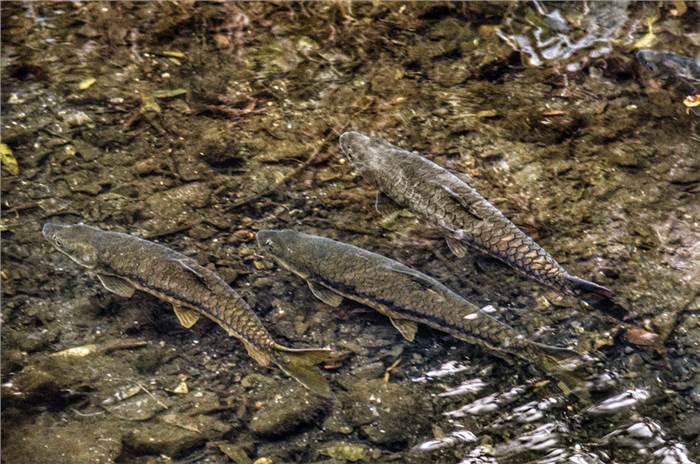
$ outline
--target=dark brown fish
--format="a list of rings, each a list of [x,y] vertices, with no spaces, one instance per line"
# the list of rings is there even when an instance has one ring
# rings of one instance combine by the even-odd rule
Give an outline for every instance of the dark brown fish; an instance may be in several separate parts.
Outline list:
[[[445,235],[448,246],[455,255],[462,258],[466,253],[466,245],[497,258],[534,280],[569,294],[575,295],[618,318],[624,318],[627,311],[611,301],[613,293],[605,287],[569,274],[559,263],[531,238],[524,233],[465,181],[464,176],[456,174],[413,152],[406,151],[378,138],[372,138],[356,132],[347,132],[340,136],[340,145],[344,153],[363,174],[378,184],[379,189],[396,203],[413,211],[426,221],[442,230]]]
[[[321,374],[311,367],[329,357],[330,351],[326,349],[292,349],[275,342],[256,315],[244,300],[214,272],[198,264],[195,260],[159,244],[126,234],[106,231],[85,225],[61,225],[46,223],[43,228],[43,235],[53,246],[78,264],[96,275],[106,289],[123,297],[130,298],[137,288],[171,304],[180,323],[187,328],[192,327],[202,315],[218,324],[230,335],[240,340],[250,355],[261,365],[268,366],[273,363],[312,391],[326,396],[330,394],[330,387]]]
[[[579,357],[576,351],[533,342],[452,291],[434,278],[386,257],[352,245],[321,237],[288,230],[262,230],[257,233],[257,245],[262,252],[271,256],[282,266],[305,280],[315,296],[329,305],[337,306],[346,298],[366,305],[385,315],[407,340],[413,341],[419,323],[447,333],[456,338],[485,348],[511,362],[515,359],[524,360],[552,374],[560,367],[557,360]]]
[[[700,116],[700,59],[681,55],[668,51],[645,49],[639,49],[635,55],[638,61],[648,69],[667,86],[682,98],[688,112],[692,112],[696,116]]]

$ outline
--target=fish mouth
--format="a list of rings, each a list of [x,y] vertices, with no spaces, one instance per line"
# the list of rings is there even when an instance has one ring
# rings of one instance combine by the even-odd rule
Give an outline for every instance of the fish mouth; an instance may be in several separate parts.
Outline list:
[[[654,64],[652,63],[652,59],[654,52],[648,49],[641,49],[636,52],[635,56],[640,63],[650,68],[653,68]]]
[[[357,157],[357,153],[367,146],[371,139],[367,135],[352,131],[342,133],[339,139],[339,144],[344,154],[351,159],[355,159]]]
[[[53,239],[52,238],[55,232],[65,227],[61,225],[52,223],[45,223],[42,228],[42,234],[45,239],[53,243]]]
[[[265,251],[265,243],[270,240],[274,232],[275,231],[265,229],[259,230],[256,234],[256,242],[257,248],[261,251]]]

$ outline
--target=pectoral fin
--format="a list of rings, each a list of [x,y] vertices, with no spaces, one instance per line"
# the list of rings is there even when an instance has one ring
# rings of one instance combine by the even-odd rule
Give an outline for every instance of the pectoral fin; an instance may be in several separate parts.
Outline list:
[[[200,319],[200,314],[194,310],[188,309],[178,306],[173,305],[174,311],[181,325],[186,328],[190,328]]]
[[[418,328],[416,323],[405,319],[397,319],[389,316],[389,318],[392,324],[401,334],[408,342],[413,342]]]
[[[468,201],[468,199],[463,195],[461,195],[450,188],[444,185],[439,186],[454,199],[458,203],[471,215],[475,218],[479,220],[484,220],[481,216],[478,211],[476,211],[473,205],[473,202]]]
[[[449,248],[454,255],[460,258],[464,257],[467,253],[467,249],[464,243],[457,240],[453,238],[447,237],[446,242]]]
[[[315,282],[309,280],[308,285],[310,289],[314,296],[323,302],[329,305],[334,307],[338,307],[342,303],[343,297],[334,291],[327,288]]]
[[[243,340],[242,342],[248,353],[248,354],[262,366],[266,367],[269,366],[272,360],[271,356],[268,354],[263,352],[254,346],[249,342]]]
[[[135,289],[133,285],[126,280],[119,277],[109,275],[99,274],[98,273],[98,277],[103,286],[109,291],[125,298],[130,298],[135,294]]]

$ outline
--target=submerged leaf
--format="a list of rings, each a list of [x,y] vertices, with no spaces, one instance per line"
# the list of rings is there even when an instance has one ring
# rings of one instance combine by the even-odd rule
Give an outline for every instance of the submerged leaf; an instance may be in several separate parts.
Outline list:
[[[187,93],[187,89],[180,88],[176,89],[158,90],[153,93],[153,97],[158,98],[173,98]]]
[[[81,81],[78,86],[80,90],[85,90],[91,87],[96,81],[97,80],[93,77],[89,77]]]
[[[12,151],[8,145],[4,143],[0,143],[0,151],[2,166],[6,168],[8,172],[12,175],[18,175],[20,171],[19,170],[18,162],[14,156]]]
[[[182,52],[175,50],[165,50],[167,51],[156,52],[157,55],[165,56],[175,58],[184,58],[185,54]]]
[[[97,346],[93,344],[89,344],[80,346],[67,349],[57,352],[51,354],[51,356],[59,358],[67,359],[75,357],[85,357],[92,354],[97,352]]]
[[[145,113],[150,112],[161,113],[161,107],[152,96],[141,96],[141,102],[140,113]]]
[[[653,31],[653,24],[657,21],[657,17],[648,17],[647,20],[648,32],[641,38],[634,43],[632,48],[635,49],[642,48],[646,48],[650,46],[654,41],[656,37]]]

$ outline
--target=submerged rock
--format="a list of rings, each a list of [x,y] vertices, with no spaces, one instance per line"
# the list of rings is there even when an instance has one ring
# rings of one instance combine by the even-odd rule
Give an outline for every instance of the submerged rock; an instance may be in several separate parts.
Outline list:
[[[414,441],[414,437],[428,429],[431,410],[429,401],[420,397],[417,393],[410,390],[410,385],[385,383],[381,379],[357,382],[353,387],[344,400],[347,418],[352,425],[360,427],[365,436],[372,442],[378,444],[389,444],[402,443]]]
[[[193,417],[176,414],[172,414],[162,417],[161,422],[142,426],[133,430],[124,437],[124,444],[137,453],[160,454],[171,456],[177,456],[191,449],[202,445],[208,441],[218,439],[231,430],[231,426],[211,417],[202,415]]]
[[[40,356],[33,360],[12,378],[12,390],[19,398],[35,398],[40,396],[45,399],[50,399],[60,394],[64,391],[88,388],[94,383],[97,377],[93,370],[87,368],[89,361],[83,359],[71,360],[49,356]]]
[[[264,408],[253,416],[248,427],[256,434],[270,436],[282,436],[293,432],[297,429],[320,419],[328,410],[329,402],[325,399],[311,393],[301,386],[295,385],[284,394],[278,395]]]
[[[35,421],[30,421],[19,427],[3,430],[3,438],[7,439],[3,444],[2,457],[3,462],[18,464],[55,464],[60,463],[83,464],[102,464],[113,463],[122,452],[121,434],[118,428],[118,424],[106,421],[93,422],[71,421],[70,425],[57,425],[50,423],[48,417],[41,417]]]

